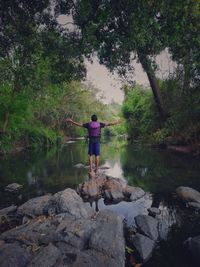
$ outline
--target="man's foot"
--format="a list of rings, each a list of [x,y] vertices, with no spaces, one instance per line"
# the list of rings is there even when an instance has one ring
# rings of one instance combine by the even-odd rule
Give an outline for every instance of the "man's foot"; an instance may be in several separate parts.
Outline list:
[[[97,175],[100,174],[100,170],[98,169],[96,170],[95,171],[96,176]]]
[[[95,177],[95,173],[96,172],[92,171],[90,172],[89,173],[89,177],[91,178]]]

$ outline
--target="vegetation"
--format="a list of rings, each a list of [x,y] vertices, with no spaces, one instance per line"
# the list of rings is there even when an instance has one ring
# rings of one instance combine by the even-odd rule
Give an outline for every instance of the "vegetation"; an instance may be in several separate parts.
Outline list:
[[[199,152],[200,134],[200,125],[199,121],[200,117],[200,110],[199,106],[200,100],[200,96],[199,91],[195,88],[183,93],[180,88],[180,81],[176,78],[171,78],[164,81],[160,81],[160,88],[165,100],[165,105],[170,115],[166,120],[164,125],[160,123],[159,117],[156,111],[156,108],[152,93],[148,88],[143,88],[142,86],[136,85],[132,87],[125,87],[124,89],[126,97],[125,98],[122,109],[123,114],[127,122],[127,128],[129,135],[133,140],[138,139],[155,144],[173,144],[185,146],[189,146],[193,152]]]
[[[96,89],[82,85],[80,80],[86,75],[80,41],[76,34],[67,30],[62,30],[56,20],[57,12],[56,14],[57,5],[55,5],[55,9],[52,13],[51,6],[51,1],[46,0],[42,1],[35,0],[30,2],[21,0],[19,1],[2,1],[0,4],[0,14],[1,18],[0,33],[0,151],[3,152],[10,150],[14,147],[32,146],[39,145],[50,145],[66,135],[78,135],[83,133],[78,129],[73,129],[62,122],[66,116],[70,116],[78,120],[87,121],[92,113],[97,112],[101,119],[111,119],[107,107],[96,98]]]
[[[199,105],[200,98],[199,89],[200,66],[199,61],[199,38],[198,34],[200,30],[199,1],[195,0],[171,1],[136,1],[122,0],[118,1],[68,0],[51,1],[47,0],[29,2],[24,0],[15,1],[9,0],[0,3],[0,129],[0,151],[7,151],[17,146],[44,145],[49,145],[58,141],[66,135],[84,135],[83,129],[68,126],[63,122],[64,118],[69,116],[78,121],[87,121],[91,113],[97,112],[100,120],[113,120],[118,116],[119,108],[116,104],[106,105],[96,98],[97,89],[83,85],[81,82],[87,73],[84,64],[84,57],[92,57],[96,52],[101,63],[106,65],[111,71],[117,70],[122,77],[127,77],[133,71],[132,64],[132,59],[137,59],[141,64],[148,77],[151,90],[145,89],[137,85],[128,85],[124,87],[125,97],[122,112],[127,121],[127,129],[130,136],[134,138],[161,143],[171,143],[189,145],[198,148],[200,131],[199,120],[200,116]],[[167,48],[177,65],[176,73],[171,73],[166,81],[157,80],[155,56]],[[60,26],[57,19],[60,14],[72,17],[72,22],[66,23],[65,27]],[[124,126],[120,125],[112,129],[107,129],[106,134],[124,133]]]

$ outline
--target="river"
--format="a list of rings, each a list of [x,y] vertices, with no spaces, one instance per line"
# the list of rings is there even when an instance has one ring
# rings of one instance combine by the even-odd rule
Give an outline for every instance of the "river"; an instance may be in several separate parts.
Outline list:
[[[177,207],[174,203],[174,193],[177,186],[189,186],[200,191],[200,166],[198,158],[194,158],[184,155],[176,154],[166,150],[154,149],[146,146],[142,146],[134,144],[128,144],[125,140],[114,138],[110,140],[103,140],[101,146],[101,165],[107,167],[106,173],[112,176],[126,179],[129,185],[142,187],[148,194],[147,205],[159,207],[167,220],[166,228],[177,223]],[[34,151],[26,151],[22,153],[13,155],[6,155],[1,157],[0,166],[0,208],[8,206],[12,204],[20,204],[33,197],[42,195],[48,193],[54,193],[68,187],[76,189],[79,184],[88,179],[88,168],[76,168],[75,165],[81,163],[88,166],[87,143],[83,140],[77,140],[66,143],[63,147],[56,147],[46,150],[39,149]],[[166,266],[188,266],[183,257],[177,248],[180,244],[178,242],[174,251],[174,242],[178,238],[182,241],[186,236],[186,229],[184,234],[179,231],[176,239],[172,239],[172,249],[168,248],[170,242],[161,245],[162,249],[152,259],[146,266],[162,266],[166,262]],[[120,203],[117,205],[110,205],[109,208],[113,209],[126,216],[130,225],[132,223],[131,218],[137,210],[134,206],[130,207],[128,203]],[[18,193],[10,193],[4,191],[5,186],[16,181],[23,186],[22,190]],[[95,209],[104,209],[106,206],[101,199],[98,203],[91,203]],[[160,230],[163,235],[163,240],[166,240],[168,232],[165,228]],[[140,206],[136,206],[142,209],[144,202]],[[176,257],[174,254],[176,250]]]

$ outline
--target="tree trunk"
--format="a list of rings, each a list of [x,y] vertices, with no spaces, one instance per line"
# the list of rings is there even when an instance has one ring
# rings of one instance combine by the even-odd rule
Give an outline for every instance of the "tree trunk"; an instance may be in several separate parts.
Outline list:
[[[155,76],[154,70],[152,68],[151,63],[147,56],[138,52],[138,57],[143,68],[146,73],[149,80],[150,85],[153,93],[156,104],[159,114],[159,115],[163,122],[164,121],[166,120],[166,111],[165,111],[162,98],[159,85]]]
[[[8,110],[5,114],[5,117],[3,125],[3,130],[2,128],[3,132],[4,133],[5,133],[7,128],[9,118],[9,114]]]

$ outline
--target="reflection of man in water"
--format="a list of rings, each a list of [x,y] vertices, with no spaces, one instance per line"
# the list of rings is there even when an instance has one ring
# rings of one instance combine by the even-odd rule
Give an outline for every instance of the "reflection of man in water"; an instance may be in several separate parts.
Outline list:
[[[71,119],[67,119],[64,121],[69,122],[77,126],[86,128],[88,130],[89,140],[89,146],[88,150],[90,169],[90,175],[93,176],[94,176],[93,165],[93,154],[95,157],[96,174],[98,172],[100,159],[100,146],[101,132],[101,128],[103,128],[107,126],[110,126],[115,125],[121,123],[121,121],[118,121],[106,123],[98,122],[98,119],[96,115],[94,113],[91,117],[91,121],[87,123],[82,124],[74,121]]]

